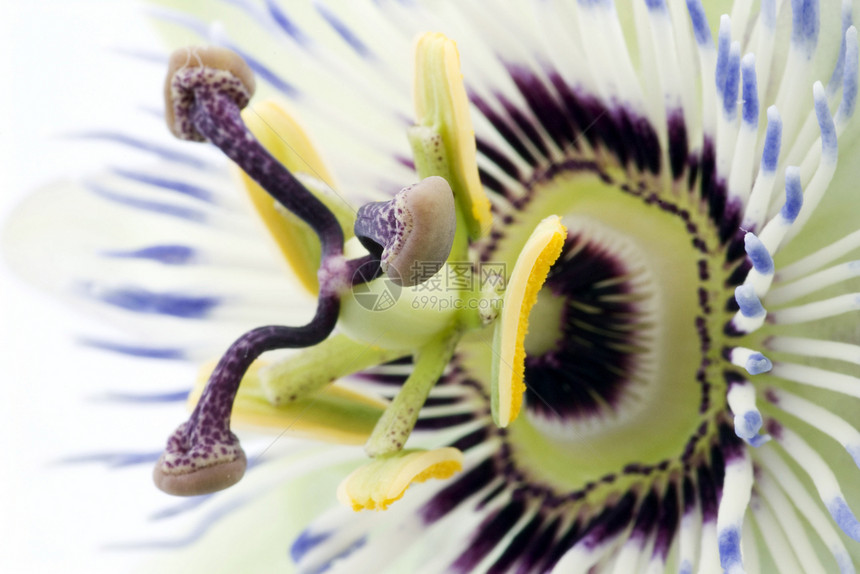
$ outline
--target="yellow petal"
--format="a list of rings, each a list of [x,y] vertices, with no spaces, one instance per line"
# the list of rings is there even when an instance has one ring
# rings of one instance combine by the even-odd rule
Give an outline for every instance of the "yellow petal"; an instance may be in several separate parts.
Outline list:
[[[298,123],[278,104],[269,100],[250,106],[243,111],[242,116],[248,128],[272,156],[295,175],[304,174],[320,182],[320,189],[308,189],[334,212],[344,230],[347,237],[351,236],[354,213],[346,202],[332,193],[324,193],[326,189],[334,190],[334,180],[307,135]],[[320,261],[320,245],[317,236],[307,224],[292,213],[276,208],[276,204],[269,194],[242,171],[240,177],[253,205],[283,254],[304,286],[315,295],[318,291],[317,271]]]
[[[359,445],[367,441],[388,403],[353,391],[336,384],[329,385],[313,395],[284,405],[274,406],[268,401],[260,383],[259,370],[267,365],[260,360],[251,365],[241,382],[233,407],[231,422],[235,425],[286,433],[293,436],[340,444]],[[196,404],[216,363],[212,362],[202,368],[197,383],[188,398],[191,409]]]
[[[427,33],[420,37],[416,43],[415,106],[418,126],[431,128],[441,136],[448,165],[448,174],[439,173],[422,175],[440,175],[449,181],[465,220],[470,238],[477,239],[487,234],[491,228],[492,220],[489,201],[480,182],[476,159],[476,142],[469,112],[469,105],[460,70],[459,57],[455,42],[438,33]]]
[[[528,329],[529,315],[551,267],[560,255],[567,233],[558,216],[550,216],[539,223],[527,241],[517,260],[506,287],[501,314],[497,322],[493,346],[494,360],[491,381],[491,407],[494,420],[499,427],[506,427],[519,415],[525,390],[524,377],[525,357],[524,342]]]
[[[385,510],[392,503],[400,499],[411,484],[423,482],[429,479],[447,479],[462,470],[462,452],[450,446],[429,451],[411,449],[400,451],[392,455],[375,459],[358,468],[342,481],[336,493],[340,502],[356,511],[363,510]]]

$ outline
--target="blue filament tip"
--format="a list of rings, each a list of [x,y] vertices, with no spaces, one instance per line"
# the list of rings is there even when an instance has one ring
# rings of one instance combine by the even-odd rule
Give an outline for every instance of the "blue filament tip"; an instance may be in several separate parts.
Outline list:
[[[369,48],[352,29],[321,1],[317,0],[313,4],[320,15],[333,29],[357,54],[363,58],[374,59],[374,55]]]
[[[820,82],[816,82],[814,86],[815,113],[818,121],[821,134],[822,150],[822,158],[826,158],[835,162],[838,149],[837,136],[833,118],[830,113],[826,96],[824,89]]]
[[[739,91],[740,69],[740,42],[733,42],[731,45],[726,70],[725,88],[723,93],[724,111],[728,120],[733,120],[736,116]]]
[[[269,14],[278,26],[288,35],[301,45],[305,46],[311,43],[310,38],[291,20],[287,16],[281,8],[272,0],[266,0],[266,4]]]
[[[755,375],[768,372],[772,369],[772,362],[760,353],[754,353],[746,360],[745,368],[751,375]]]
[[[770,106],[767,111],[768,120],[764,146],[762,156],[761,167],[763,171],[771,173],[775,172],[778,163],[781,145],[782,125],[781,118],[775,106]]]
[[[700,0],[687,0],[687,6],[696,40],[701,47],[712,46],[713,42],[710,30],[706,16]]]
[[[735,432],[738,437],[745,440],[749,440],[756,436],[762,425],[762,417],[758,410],[751,410],[734,417]]]
[[[715,74],[716,90],[718,95],[722,96],[725,88],[729,59],[729,54],[731,46],[731,38],[730,21],[729,17],[724,15],[721,19],[717,45],[717,58]]]
[[[718,539],[720,562],[724,572],[733,572],[735,567],[742,566],[741,550],[740,547],[741,540],[739,528],[734,527],[728,527],[718,534]]]
[[[852,116],[855,110],[858,87],[858,46],[857,31],[855,27],[851,27],[846,31],[844,42],[845,45],[842,83],[843,89],[842,99],[837,114],[841,119],[846,120]]]
[[[579,4],[583,6],[600,6],[606,8],[610,8],[613,6],[611,0],[579,0]]]
[[[743,102],[743,122],[755,129],[758,125],[759,107],[759,103],[757,93],[757,84],[755,68],[755,60],[753,54],[746,54],[741,63],[742,90]]]
[[[811,57],[817,44],[820,23],[819,12],[819,5],[818,0],[792,0],[792,35],[791,40],[794,45],[802,48],[807,58]]]
[[[789,222],[793,222],[798,215],[801,209],[803,201],[803,196],[800,179],[800,171],[798,167],[794,166],[790,166],[786,168],[785,178],[786,182],[786,200],[781,210],[781,216]]]
[[[735,299],[739,306],[741,314],[745,317],[750,318],[755,318],[760,317],[766,313],[758,297],[751,286],[745,285],[740,285],[735,290]]]
[[[850,444],[846,445],[846,449],[849,454],[852,458],[857,466],[860,467],[860,444]]]
[[[853,560],[847,553],[839,551],[834,551],[834,558],[836,559],[839,569],[840,574],[855,574],[856,571],[854,567]]]
[[[212,296],[200,296],[181,293],[161,292],[152,291],[138,287],[108,288],[92,283],[84,283],[77,287],[80,294],[105,304],[125,310],[143,314],[155,314],[188,319],[203,319],[208,317],[223,303],[222,299]]]
[[[856,541],[860,541],[860,524],[845,500],[840,495],[831,500],[827,507],[834,520],[843,531],[850,537]]]
[[[754,448],[758,448],[768,442],[773,438],[768,434],[762,435],[757,434],[745,441]]]
[[[846,55],[846,49],[847,45],[846,32],[852,25],[853,16],[852,15],[852,8],[850,3],[843,2],[842,11],[842,25],[841,30],[842,36],[842,40],[838,57],[827,85],[828,97],[832,96],[841,87],[844,68],[844,63]]]
[[[744,237],[745,250],[755,270],[762,274],[771,274],[774,270],[774,262],[767,248],[755,234],[751,232],[747,232]]]
[[[197,262],[201,259],[194,248],[185,245],[173,244],[163,244],[161,245],[155,245],[133,250],[119,250],[107,251],[103,253],[105,256],[117,258],[142,259],[154,261],[166,265],[185,265]]]
[[[301,561],[304,556],[309,552],[314,549],[320,544],[326,541],[331,536],[331,532],[325,532],[313,533],[309,530],[305,530],[294,541],[290,549],[290,554],[293,561],[297,563]]]

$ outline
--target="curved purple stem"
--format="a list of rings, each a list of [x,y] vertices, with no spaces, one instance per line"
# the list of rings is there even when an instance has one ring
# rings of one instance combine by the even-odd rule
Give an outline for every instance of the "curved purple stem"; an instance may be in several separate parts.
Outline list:
[[[343,254],[343,232],[333,213],[298,181],[286,168],[271,156],[244,125],[238,105],[227,95],[209,92],[205,97],[198,98],[189,116],[197,130],[222,151],[283,206],[309,224],[319,237],[322,247],[322,259]]]
[[[307,347],[323,341],[330,333],[336,322],[339,310],[339,300],[335,295],[329,294],[320,298],[315,316],[307,325],[297,327],[287,326],[268,326],[256,328],[239,337],[226,351],[211,374],[205,390],[188,421],[186,432],[190,444],[201,444],[214,435],[225,437],[229,431],[230,418],[233,402],[242,378],[249,367],[261,354],[274,349]]]
[[[262,354],[273,349],[307,347],[323,341],[334,329],[340,309],[339,294],[341,290],[378,274],[378,266],[366,265],[373,258],[362,258],[350,261],[343,261],[343,231],[331,211],[302,185],[289,171],[269,154],[244,125],[239,107],[230,96],[216,91],[217,86],[204,85],[195,90],[195,101],[188,115],[196,129],[238,165],[279,203],[309,224],[319,237],[321,244],[320,294],[315,315],[305,326],[268,326],[255,329],[243,335],[230,346],[213,371],[199,401],[187,422],[179,426],[169,439],[165,450],[154,470],[154,479],[159,488],[171,494],[192,495],[220,490],[237,482],[245,472],[246,460],[237,438],[230,430],[231,410],[242,379],[250,365]]]

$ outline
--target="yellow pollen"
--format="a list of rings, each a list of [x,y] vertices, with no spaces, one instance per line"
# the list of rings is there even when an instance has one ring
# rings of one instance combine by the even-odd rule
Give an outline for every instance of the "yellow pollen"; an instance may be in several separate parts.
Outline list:
[[[338,501],[356,511],[365,510],[386,510],[389,505],[400,499],[411,484],[423,482],[430,479],[447,479],[462,470],[462,454],[457,448],[445,447],[428,451],[411,449],[403,450],[389,456],[374,459],[355,470],[341,482],[337,492]]]
[[[491,402],[493,418],[498,426],[505,427],[516,419],[520,411],[525,390],[524,378],[525,360],[524,340],[528,331],[528,321],[531,310],[537,300],[537,296],[546,279],[551,266],[559,257],[568,232],[555,214],[541,221],[528,239],[517,260],[506,287],[501,314],[497,323],[493,344],[494,360],[492,377]]]

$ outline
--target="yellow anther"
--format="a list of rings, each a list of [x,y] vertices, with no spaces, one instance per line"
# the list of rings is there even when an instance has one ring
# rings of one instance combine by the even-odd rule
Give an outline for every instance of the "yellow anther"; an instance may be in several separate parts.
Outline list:
[[[270,154],[295,175],[304,175],[319,181],[322,188],[334,189],[334,180],[302,127],[278,104],[269,100],[250,106],[243,111],[242,117],[247,127]],[[292,213],[277,208],[271,196],[242,171],[241,179],[256,210],[283,254],[304,286],[313,294],[318,293],[317,271],[320,263],[320,246],[318,238],[308,225]],[[353,212],[346,203],[335,195],[327,195],[316,189],[309,189],[334,212],[344,230],[347,239],[352,234]]]
[[[491,228],[492,218],[489,201],[480,182],[477,165],[475,136],[469,112],[469,105],[460,69],[459,57],[455,42],[438,33],[426,33],[418,39],[415,50],[416,60],[414,93],[417,124],[418,128],[428,128],[440,137],[443,150],[435,150],[426,144],[425,158],[416,157],[416,164],[427,163],[437,166],[447,164],[447,173],[420,173],[421,177],[440,175],[448,180],[454,192],[471,239],[477,239],[487,234]],[[437,156],[440,152],[444,154],[444,160],[440,163]]]
[[[525,360],[524,340],[528,330],[529,315],[551,267],[561,253],[568,232],[558,216],[550,216],[539,223],[527,241],[517,260],[506,287],[501,314],[497,322],[493,345],[494,357],[492,377],[491,400],[492,415],[498,426],[505,427],[515,420],[520,411],[525,390],[524,378]]]
[[[386,402],[360,394],[336,384],[329,385],[313,395],[284,405],[274,406],[267,399],[260,382],[259,370],[267,365],[258,360],[251,365],[243,378],[233,406],[232,415],[232,424],[248,428],[265,429],[279,433],[285,432],[292,436],[339,444],[360,445],[367,441],[377,422],[387,406]],[[195,406],[215,365],[213,361],[201,369],[197,382],[188,399],[189,411]]]
[[[450,446],[429,451],[419,450],[404,450],[389,456],[372,460],[354,471],[341,482],[336,495],[340,502],[356,511],[363,510],[386,510],[390,504],[400,499],[411,484],[423,482],[429,479],[446,479],[462,470],[462,452]]]

